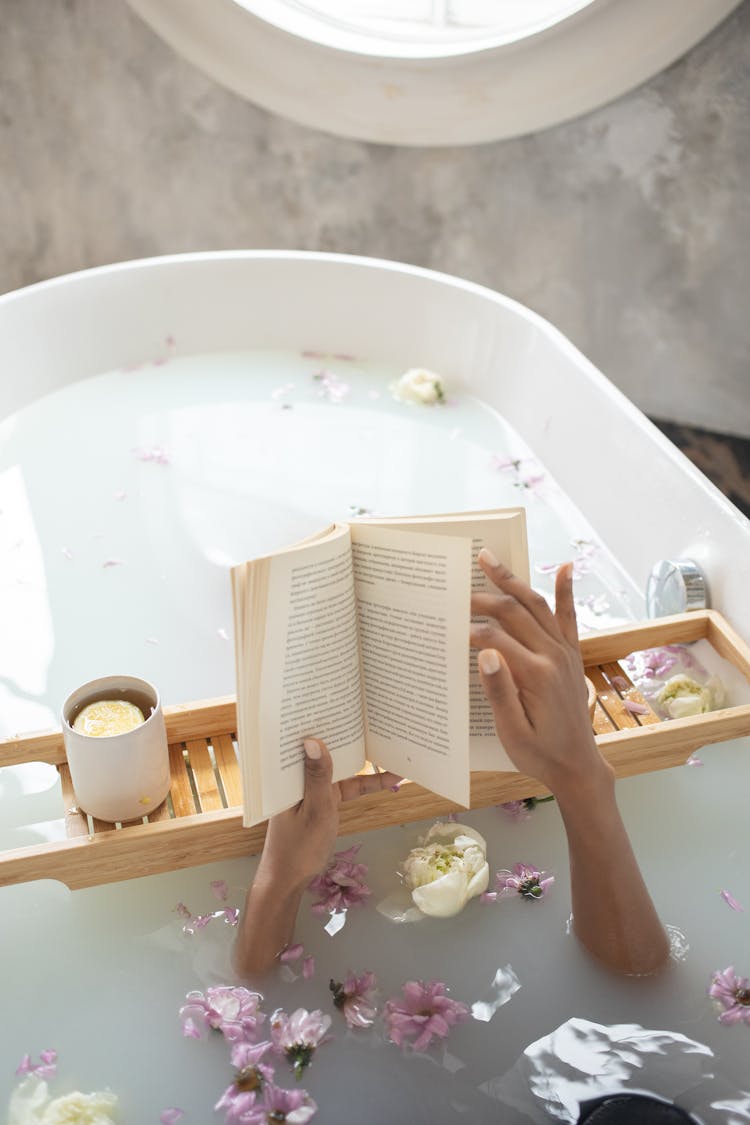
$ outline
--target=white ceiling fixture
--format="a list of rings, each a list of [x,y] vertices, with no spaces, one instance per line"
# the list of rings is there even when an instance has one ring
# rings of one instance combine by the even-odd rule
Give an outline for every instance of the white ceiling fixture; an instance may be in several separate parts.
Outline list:
[[[337,135],[380,143],[416,145],[472,144],[528,134],[583,114],[639,85],[684,54],[736,8],[741,0],[385,0],[129,0],[141,17],[182,55],[219,82],[272,112]]]

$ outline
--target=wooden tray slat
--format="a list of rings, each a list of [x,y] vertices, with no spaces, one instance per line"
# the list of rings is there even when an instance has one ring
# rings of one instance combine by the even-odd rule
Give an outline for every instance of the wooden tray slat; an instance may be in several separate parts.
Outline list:
[[[170,795],[175,817],[182,817],[194,814],[198,811],[196,807],[184,757],[182,743],[170,743],[169,748],[169,754],[172,783],[170,789]]]
[[[611,682],[613,678],[619,677],[624,680],[627,686],[620,692],[624,697],[645,706],[648,710],[643,714],[637,714],[638,725],[649,725],[658,724],[662,721],[645,698],[632,683],[627,673],[620,664],[616,663],[606,663],[601,666],[602,670]]]
[[[585,673],[593,683],[597,693],[598,702],[610,719],[616,729],[634,728],[639,726],[636,717],[625,708],[623,700],[621,696],[605,677],[599,666],[590,666],[585,668]]]
[[[212,744],[217,765],[224,789],[228,807],[241,807],[243,803],[242,787],[240,770],[236,752],[230,735],[223,734],[212,737]]]
[[[66,762],[57,766],[61,784],[61,789],[65,813],[65,825],[67,837],[89,836],[89,829],[87,817],[77,807],[77,799],[74,792],[70,770]]]
[[[139,821],[120,827],[95,821],[95,835],[89,835],[87,817],[78,812],[59,730],[0,741],[0,766],[40,760],[59,766],[66,828],[71,839],[0,852],[0,886],[40,878],[59,878],[72,889],[161,872],[204,862],[207,854],[217,859],[252,854],[262,848],[266,825],[243,829],[241,775],[232,739],[237,726],[234,700],[225,698],[165,709],[172,780],[169,800],[149,815],[148,824]],[[703,610],[585,637],[580,645],[584,665],[599,694],[593,722],[598,747],[619,778],[682,764],[700,746],[750,734],[750,705],[737,706],[697,716],[662,722],[649,707],[645,715],[633,716],[622,706],[622,696],[644,702],[617,661],[632,651],[657,645],[706,639],[750,681],[750,650],[719,614]],[[395,793],[375,793],[341,806],[340,831],[343,835],[462,811],[459,807],[408,781]],[[471,776],[471,808],[477,808],[532,796],[544,796],[548,792],[538,780],[520,773],[482,772]],[[612,684],[613,677],[622,675],[629,686],[619,691]],[[197,809],[193,784],[203,810]],[[186,746],[190,761],[189,771],[184,756]],[[224,809],[221,788],[230,807]],[[210,739],[216,768],[207,744]]]
[[[208,812],[223,808],[223,802],[217,784],[216,778],[206,739],[188,740],[185,744],[202,812]]]

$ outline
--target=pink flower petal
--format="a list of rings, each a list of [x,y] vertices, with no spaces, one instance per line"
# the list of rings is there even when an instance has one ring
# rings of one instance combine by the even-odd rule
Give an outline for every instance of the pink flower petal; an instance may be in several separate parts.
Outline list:
[[[744,908],[734,897],[728,890],[723,889],[719,892],[722,898],[733,911],[738,912],[744,912]]]
[[[632,714],[637,715],[643,715],[648,713],[648,708],[643,704],[633,700],[627,699],[622,700],[625,709]]]
[[[311,955],[309,955],[304,958],[302,969],[302,974],[304,979],[307,980],[311,979],[314,975],[315,971],[315,958]]]
[[[210,884],[214,896],[220,901],[226,901],[228,894],[228,886],[226,880],[222,879],[217,880],[212,880]]]
[[[610,681],[615,688],[619,691],[626,691],[631,686],[623,676],[615,675],[610,678]]]
[[[184,1116],[184,1112],[182,1109],[175,1107],[169,1107],[161,1112],[159,1119],[161,1125],[175,1125]]]
[[[124,565],[123,560],[116,558],[110,558],[105,560],[102,564],[102,568],[109,568]]]
[[[704,761],[695,755],[691,755],[687,760],[685,764],[692,767],[704,767]]]
[[[224,917],[227,924],[234,926],[238,925],[240,912],[238,908],[234,907],[232,908],[228,908],[224,910]]]
[[[284,949],[279,956],[279,961],[282,963],[294,963],[301,957],[304,951],[304,947],[300,942]]]

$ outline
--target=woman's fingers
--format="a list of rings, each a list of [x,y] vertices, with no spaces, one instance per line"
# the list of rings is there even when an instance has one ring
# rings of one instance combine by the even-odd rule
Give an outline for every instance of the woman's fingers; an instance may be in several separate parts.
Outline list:
[[[508,665],[500,652],[491,648],[480,651],[477,659],[480,676],[485,693],[493,711],[497,733],[501,741],[508,747],[512,746],[528,736],[532,728],[518,695],[516,687]]]
[[[478,553],[478,563],[486,575],[504,594],[508,594],[525,609],[547,633],[552,625],[554,629],[554,617],[544,597],[535,591],[525,582],[513,574],[507,567],[500,563],[488,549],[484,548]]]
[[[566,563],[559,567],[556,574],[555,589],[555,619],[564,638],[569,644],[578,646],[578,633],[574,599],[572,577],[573,563]]]
[[[378,773],[368,774],[360,774],[337,783],[342,801],[352,800],[365,795],[386,790],[391,790],[403,780],[400,776],[388,771],[383,771]]]
[[[490,618],[499,623],[505,633],[517,640],[529,652],[549,652],[560,639],[539,624],[535,617],[514,596],[507,594],[476,593],[471,596],[471,611],[473,616]],[[550,621],[554,629],[554,619],[550,612]]]

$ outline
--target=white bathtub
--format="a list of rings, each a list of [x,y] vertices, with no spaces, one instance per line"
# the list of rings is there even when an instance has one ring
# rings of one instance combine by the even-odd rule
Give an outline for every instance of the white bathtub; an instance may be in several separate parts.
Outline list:
[[[643,613],[642,592],[651,564],[661,557],[693,557],[706,573],[712,604],[747,635],[750,618],[750,523],[553,327],[519,304],[474,284],[400,264],[323,254],[236,252],[187,255],[109,266],[39,284],[0,298],[0,435],[9,441],[30,407],[52,393],[38,441],[52,433],[57,405],[81,380],[162,356],[169,336],[182,357],[265,349],[296,349],[364,356],[383,369],[425,366],[440,372],[454,393],[479,397],[516,429],[614,559],[635,617]],[[320,1120],[349,1120],[353,1097],[360,1121],[461,1120],[456,1104],[509,1070],[526,1045],[575,1015],[600,1022],[670,1028],[710,1045],[719,1058],[711,1065],[733,1097],[745,1080],[748,1028],[720,1028],[704,994],[712,972],[736,961],[738,972],[750,973],[750,913],[733,913],[717,894],[725,887],[750,909],[747,740],[706,752],[704,769],[674,770],[621,782],[618,795],[663,918],[683,931],[691,948],[686,960],[658,983],[612,982],[586,962],[564,930],[569,907],[564,842],[555,808],[539,809],[527,824],[513,825],[491,810],[469,815],[488,835],[500,868],[519,859],[535,860],[557,872],[556,892],[533,923],[525,910],[467,915],[454,924],[424,922],[407,932],[364,911],[331,940],[305,910],[299,934],[322,964],[315,981],[281,986],[283,1004],[323,1005],[328,975],[380,959],[383,978],[442,977],[461,999],[478,1000],[497,967],[511,961],[524,987],[491,1021],[462,1030],[435,1065],[401,1059],[394,1048],[338,1039],[322,1050],[304,1083],[321,1106]],[[124,1119],[145,1123],[170,1104],[184,1107],[187,1121],[203,1121],[230,1078],[223,1045],[182,1041],[175,1012],[185,991],[221,979],[227,934],[187,939],[171,909],[178,900],[201,912],[210,909],[209,880],[225,877],[237,902],[253,863],[234,861],[72,893],[54,881],[0,889],[4,990],[0,1106],[12,1087],[12,1066],[25,1053],[56,1046],[61,1052],[59,1089],[111,1086],[121,1094]],[[75,616],[88,595],[84,577],[67,603],[55,583],[60,560],[38,550],[35,565],[51,591],[47,609],[25,620],[22,647],[5,649],[2,677],[5,734],[34,724],[24,716],[51,714],[61,686],[44,678],[61,644],[70,646],[69,675],[101,664],[102,654],[75,651]],[[200,638],[217,632],[219,606],[202,594],[198,569],[174,613],[194,642],[168,654],[153,636],[148,668],[170,703],[231,690],[229,651],[214,659]],[[55,778],[39,771],[0,771],[0,823],[14,846],[50,837],[49,809]],[[376,896],[384,897],[416,830],[408,826],[369,835],[365,851]],[[14,652],[39,650],[50,649],[21,687],[13,674]],[[652,1085],[671,1098],[700,1083],[696,1074],[655,1080]],[[692,1098],[710,1121],[729,1121],[707,1079],[706,1094]],[[75,466],[78,444],[70,426],[66,452],[79,482],[105,471],[99,463]],[[31,520],[46,491],[43,474],[26,488]],[[17,514],[7,510],[4,545],[9,553],[27,533],[7,527]],[[439,441],[422,449],[432,474],[440,472]],[[440,1112],[419,1108],[431,1088],[440,1089]],[[192,528],[198,539],[209,525],[205,511]],[[110,630],[102,651],[113,660],[117,651]],[[491,1099],[472,1111],[490,1121]],[[57,543],[68,555],[63,522]]]

